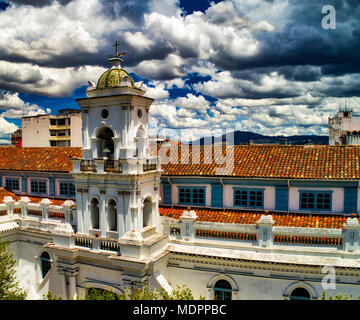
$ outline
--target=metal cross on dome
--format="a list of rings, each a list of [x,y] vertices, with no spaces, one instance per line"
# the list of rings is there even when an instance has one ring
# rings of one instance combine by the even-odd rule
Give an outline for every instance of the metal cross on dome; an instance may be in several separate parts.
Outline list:
[[[118,53],[118,46],[121,44],[116,41],[113,46],[115,47],[115,55],[113,56],[118,57],[128,54],[126,52],[120,53]]]

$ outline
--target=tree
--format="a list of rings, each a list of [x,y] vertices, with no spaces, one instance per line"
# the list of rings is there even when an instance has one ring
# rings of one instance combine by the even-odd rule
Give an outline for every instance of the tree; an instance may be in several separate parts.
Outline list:
[[[15,268],[16,261],[13,257],[13,255],[9,250],[8,244],[0,240],[0,300],[25,300],[26,296],[25,292],[19,287],[18,281],[16,281]]]
[[[133,289],[127,288],[125,293],[120,294],[116,294],[113,290],[109,289],[100,289],[92,287],[86,287],[86,292],[83,298],[78,297],[77,300],[194,300],[193,294],[190,289],[185,286],[178,286],[169,294],[163,289],[152,289],[147,283],[143,283],[140,288]],[[44,299],[49,300],[59,300],[60,298],[53,295],[49,292],[48,294],[43,296]],[[204,299],[202,296],[200,299]]]

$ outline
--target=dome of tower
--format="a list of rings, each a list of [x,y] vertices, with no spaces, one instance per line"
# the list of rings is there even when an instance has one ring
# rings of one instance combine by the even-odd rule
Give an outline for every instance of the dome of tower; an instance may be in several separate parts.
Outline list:
[[[117,88],[126,86],[129,87],[135,88],[135,84],[132,78],[129,73],[124,70],[124,69],[113,67],[102,74],[98,80],[96,89],[102,89]]]

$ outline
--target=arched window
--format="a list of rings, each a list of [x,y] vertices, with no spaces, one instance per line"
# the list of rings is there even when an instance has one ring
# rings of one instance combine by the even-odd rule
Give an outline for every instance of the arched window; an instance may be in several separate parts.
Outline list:
[[[99,133],[97,137],[98,139],[98,157],[106,157],[110,160],[113,160],[114,150],[114,142],[112,138],[114,137],[114,133],[113,132],[110,128],[106,127],[99,132]]]
[[[136,157],[140,157],[141,158],[145,156],[146,149],[145,151],[146,144],[145,137],[145,132],[143,128],[141,127],[139,127],[139,128],[136,135],[137,140],[136,141]]]
[[[214,300],[231,300],[232,298],[232,287],[230,283],[228,281],[224,280],[221,280],[217,281],[214,287]]]
[[[49,254],[47,252],[43,252],[40,257],[41,265],[42,278],[45,278],[46,275],[49,271],[51,267],[51,260]]]
[[[311,296],[308,290],[304,289],[306,288],[298,287],[300,288],[296,288],[291,292],[290,297],[291,300],[310,300]]]
[[[117,231],[117,210],[116,203],[113,199],[109,199],[111,200],[108,203],[107,212],[108,226],[110,231]]]
[[[150,198],[146,198],[144,202],[143,213],[143,227],[150,226],[151,224],[151,220],[152,206],[152,202]]]
[[[97,199],[95,198],[93,198],[90,203],[91,224],[91,229],[99,229],[99,203]]]

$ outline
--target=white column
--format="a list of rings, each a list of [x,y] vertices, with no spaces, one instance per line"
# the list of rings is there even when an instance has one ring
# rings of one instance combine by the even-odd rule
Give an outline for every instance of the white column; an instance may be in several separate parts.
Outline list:
[[[68,298],[67,294],[66,281],[66,276],[64,268],[60,267],[58,267],[57,271],[60,277],[61,289],[61,296],[63,300],[67,300]]]
[[[83,233],[89,234],[90,224],[89,204],[89,197],[87,193],[83,193],[82,199],[83,199],[82,205],[83,204],[82,210],[83,218]]]
[[[117,198],[117,222],[118,238],[121,238],[124,234],[124,227],[125,229],[124,220],[124,195],[121,191],[117,194],[121,195]]]
[[[76,200],[77,206],[76,210],[77,218],[77,233],[84,233],[84,226],[83,215],[84,209],[83,196],[82,191],[80,192],[77,191],[76,194]],[[79,189],[78,189],[79,191],[81,190]]]
[[[127,232],[132,230],[131,227],[131,219],[130,204],[130,200],[131,192],[127,191],[124,191],[123,205],[123,209],[124,221],[125,222],[124,227],[124,235]]]
[[[19,201],[21,205],[22,217],[24,217],[24,219],[27,215],[27,205],[30,201],[31,200],[27,197],[21,197],[21,199]]]
[[[76,278],[77,272],[72,272],[69,276],[69,299],[74,299],[74,301],[77,297],[76,284]]]
[[[99,212],[99,218],[100,236],[102,237],[106,237],[106,218],[105,201],[105,197],[104,195],[100,195]]]
[[[42,212],[42,220],[47,220],[48,218],[48,206],[52,204],[52,202],[48,199],[47,198],[43,199],[40,203]]]
[[[8,215],[11,217],[13,216],[13,212],[14,202],[15,202],[11,196],[5,196],[3,201],[7,206],[8,207],[7,210]]]

